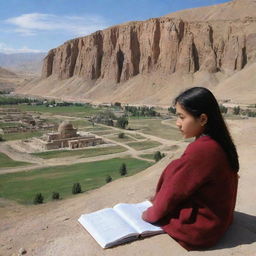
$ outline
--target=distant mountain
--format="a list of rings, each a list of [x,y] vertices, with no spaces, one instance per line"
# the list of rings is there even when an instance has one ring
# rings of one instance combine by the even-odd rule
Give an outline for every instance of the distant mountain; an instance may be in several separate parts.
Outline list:
[[[46,53],[24,53],[8,54],[0,53],[0,66],[16,72],[27,74],[40,74],[41,72],[43,60],[46,55]]]
[[[10,78],[17,77],[17,75],[13,72],[8,70],[1,67],[0,68],[0,78]]]
[[[19,76],[13,72],[4,68],[0,67],[0,93],[4,92],[8,92],[12,91],[17,88],[18,85],[22,84],[25,80],[25,78]]]

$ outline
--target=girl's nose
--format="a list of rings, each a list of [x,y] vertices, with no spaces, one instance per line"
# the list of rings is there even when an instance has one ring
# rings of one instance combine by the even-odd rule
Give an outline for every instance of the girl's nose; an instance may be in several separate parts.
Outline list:
[[[181,127],[181,125],[179,121],[177,119],[176,124],[176,126]]]

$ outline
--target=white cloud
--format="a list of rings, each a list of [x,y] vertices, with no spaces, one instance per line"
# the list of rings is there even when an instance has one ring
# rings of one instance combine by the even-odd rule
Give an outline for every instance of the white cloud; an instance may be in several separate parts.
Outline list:
[[[106,21],[101,16],[93,15],[86,15],[82,17],[78,16],[59,16],[50,14],[36,13],[31,13],[27,14],[24,14],[20,16],[7,19],[5,22],[15,26],[14,31],[21,34],[26,36],[31,35],[36,35],[40,31],[56,31],[68,33],[77,36],[87,35],[98,30],[106,28],[108,26]]]
[[[25,46],[19,49],[12,48],[7,46],[6,44],[2,43],[0,43],[0,52],[3,53],[7,54],[18,53],[36,53],[45,52],[41,50],[30,49]]]

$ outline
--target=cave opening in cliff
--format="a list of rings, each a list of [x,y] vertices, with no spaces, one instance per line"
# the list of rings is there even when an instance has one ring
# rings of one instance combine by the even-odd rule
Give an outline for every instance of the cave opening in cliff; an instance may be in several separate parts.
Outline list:
[[[194,61],[194,72],[198,71],[199,69],[199,60],[198,51],[194,43],[192,45],[192,54]]]
[[[124,53],[119,49],[117,53],[117,60],[118,70],[117,79],[117,83],[121,82],[120,81],[123,67],[124,57]]]
[[[242,50],[242,67],[240,68],[244,68],[244,67],[247,63],[247,58],[246,47],[243,47]]]

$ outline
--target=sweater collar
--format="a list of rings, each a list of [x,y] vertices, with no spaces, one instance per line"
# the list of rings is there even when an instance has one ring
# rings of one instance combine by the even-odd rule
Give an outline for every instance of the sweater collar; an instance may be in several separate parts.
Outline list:
[[[210,136],[208,134],[204,133],[203,133],[197,138],[194,139],[196,140],[203,137],[208,136]]]

